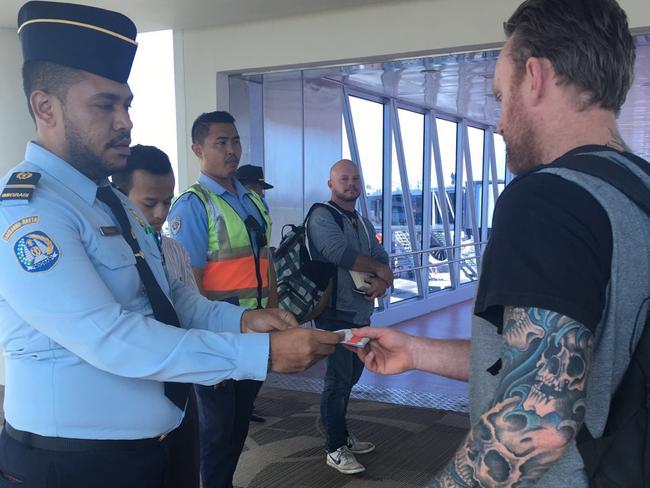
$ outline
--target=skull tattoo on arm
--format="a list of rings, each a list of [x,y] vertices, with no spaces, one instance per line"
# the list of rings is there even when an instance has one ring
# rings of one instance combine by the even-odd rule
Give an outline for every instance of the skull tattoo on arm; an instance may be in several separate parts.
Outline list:
[[[517,308],[507,307],[504,312],[503,345],[502,355],[503,367],[499,386],[491,407],[480,418],[461,445],[448,465],[434,480],[432,487],[533,487],[552,465],[561,457],[581,428],[585,413],[586,382],[590,368],[593,345],[593,334],[580,323],[554,312],[537,308]]]

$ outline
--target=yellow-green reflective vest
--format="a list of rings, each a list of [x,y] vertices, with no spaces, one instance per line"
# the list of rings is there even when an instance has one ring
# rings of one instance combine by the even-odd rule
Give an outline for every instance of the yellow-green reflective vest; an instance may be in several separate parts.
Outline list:
[[[268,301],[269,273],[268,244],[271,233],[271,220],[263,201],[255,192],[248,191],[245,198],[250,198],[265,221],[267,245],[259,249],[259,258],[256,262],[250,235],[244,222],[236,211],[220,196],[206,189],[197,182],[185,191],[196,194],[205,206],[208,220],[208,253],[206,266],[203,273],[202,284],[206,296],[212,300],[232,301],[237,298],[240,306],[250,308],[266,308]]]

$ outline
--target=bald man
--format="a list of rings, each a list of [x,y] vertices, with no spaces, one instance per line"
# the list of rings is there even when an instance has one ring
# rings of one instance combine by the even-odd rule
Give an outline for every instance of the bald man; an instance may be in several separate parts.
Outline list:
[[[341,215],[342,229],[328,208],[315,207],[308,222],[308,236],[313,259],[335,264],[338,270],[336,295],[326,310],[316,321],[316,327],[327,330],[349,329],[369,325],[375,298],[383,296],[393,280],[393,275],[388,263],[388,255],[379,243],[372,223],[355,211],[356,202],[361,192],[360,176],[357,166],[350,160],[340,160],[331,167],[328,186],[331,191],[331,198],[328,204]],[[351,390],[361,376],[363,365],[356,355],[342,346],[337,346],[336,352],[328,358],[323,392],[321,398],[321,416],[326,432],[327,464],[345,474],[360,473],[366,469],[355,459],[355,454],[366,454],[376,449],[372,443],[360,441],[348,431],[345,417]],[[363,272],[362,286],[356,286],[350,271]]]

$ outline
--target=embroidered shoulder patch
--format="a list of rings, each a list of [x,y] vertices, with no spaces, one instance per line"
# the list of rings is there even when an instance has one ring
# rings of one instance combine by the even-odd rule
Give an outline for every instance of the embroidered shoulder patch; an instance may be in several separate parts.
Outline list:
[[[24,235],[18,240],[14,246],[14,252],[19,263],[24,270],[31,273],[48,271],[54,267],[58,262],[60,257],[60,251],[52,239],[42,231],[35,231]]]
[[[180,230],[181,226],[181,217],[179,216],[175,216],[170,222],[170,228],[172,235],[177,235]]]
[[[9,200],[18,200],[29,201],[34,193],[37,184],[41,176],[40,173],[30,172],[17,172],[12,174],[7,183],[0,196],[0,201]]]
[[[40,220],[40,216],[29,216],[31,217],[26,217],[16,222],[9,227],[7,229],[4,233],[2,237],[3,241],[9,241],[12,236],[21,228],[26,225],[33,224],[38,224]]]

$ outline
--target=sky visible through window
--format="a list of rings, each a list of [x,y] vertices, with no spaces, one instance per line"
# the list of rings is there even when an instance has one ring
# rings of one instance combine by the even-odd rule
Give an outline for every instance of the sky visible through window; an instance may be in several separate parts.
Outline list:
[[[154,145],[164,151],[170,158],[176,177],[176,192],[178,192],[178,175],[176,117],[173,50],[173,34],[171,30],[167,30],[140,34],[137,36],[138,48],[129,80],[129,84],[134,95],[132,106],[130,113],[134,125],[132,132],[132,144]]]

